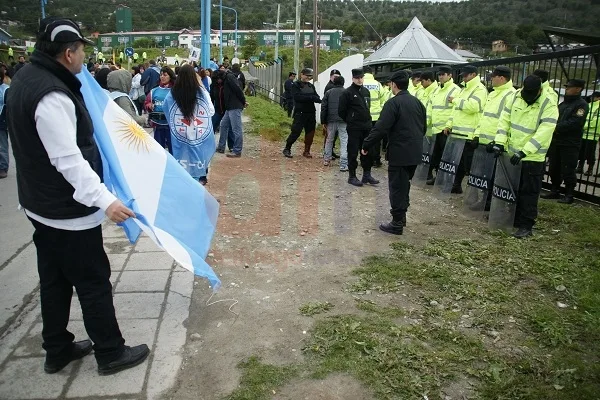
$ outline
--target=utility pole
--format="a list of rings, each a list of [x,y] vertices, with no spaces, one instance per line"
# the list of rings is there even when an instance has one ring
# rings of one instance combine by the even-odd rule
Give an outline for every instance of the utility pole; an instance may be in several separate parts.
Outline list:
[[[298,75],[296,76],[300,77],[299,64],[299,57],[300,35],[300,28],[301,6],[301,0],[296,0],[296,9],[295,32],[295,36],[294,59],[294,70]]]
[[[41,9],[42,19],[46,18],[45,9],[45,5],[47,4],[47,0],[40,0],[41,5]]]
[[[275,54],[274,56],[276,62],[278,59],[279,38],[279,30],[280,10],[280,4],[277,4],[277,10],[276,29],[275,48]]]
[[[220,48],[219,53],[219,63],[222,64],[223,62],[223,6],[222,2],[224,1],[220,0],[220,36],[220,40],[219,44]]]
[[[313,32],[313,82],[318,82],[318,61],[319,48],[318,25],[318,19],[317,0],[313,0]]]

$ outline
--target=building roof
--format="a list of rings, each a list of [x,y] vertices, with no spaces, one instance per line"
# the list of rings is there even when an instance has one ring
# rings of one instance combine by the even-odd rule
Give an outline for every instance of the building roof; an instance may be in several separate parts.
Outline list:
[[[547,27],[542,30],[547,34],[553,34],[560,37],[570,40],[582,43],[589,46],[596,45],[600,44],[600,34],[596,33],[588,32],[572,29],[557,27]]]
[[[380,64],[393,62],[406,63],[463,64],[467,61],[424,28],[422,24],[417,17],[414,17],[408,27],[400,34],[380,47],[377,51],[369,56],[364,62],[365,65]]]
[[[482,56],[478,55],[467,50],[461,49],[458,49],[454,50],[458,55],[466,59],[475,59],[482,60]]]
[[[5,30],[1,28],[0,27],[0,32],[6,35],[8,38],[12,38],[12,35],[11,35]]]

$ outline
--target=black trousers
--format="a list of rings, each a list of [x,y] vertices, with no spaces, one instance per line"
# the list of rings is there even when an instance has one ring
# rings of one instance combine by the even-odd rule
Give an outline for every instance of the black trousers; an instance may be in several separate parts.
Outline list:
[[[291,132],[286,141],[286,149],[290,149],[300,136],[303,128],[305,132],[305,152],[307,148],[309,149],[312,144],[314,137],[316,125],[316,117],[315,113],[311,113],[295,112],[291,128]]]
[[[566,194],[572,194],[577,182],[576,172],[575,172],[579,155],[579,148],[572,146],[566,146],[551,144],[548,154],[549,160],[549,175],[551,179],[552,189],[554,191],[558,191],[563,181],[564,181],[565,185]]]
[[[531,162],[523,161],[522,165],[516,211],[515,221],[514,225],[518,228],[523,228],[532,229],[538,214],[538,205],[539,195],[541,190],[544,171],[544,162]]]
[[[441,160],[445,147],[447,139],[447,135],[445,135],[441,132],[436,135],[434,147],[431,158],[430,168],[429,171],[430,176],[433,170],[433,169],[437,169]]]
[[[391,208],[390,212],[394,221],[401,221],[406,215],[407,210],[410,204],[409,198],[410,188],[411,186],[410,181],[414,175],[417,166],[408,166],[394,167],[390,166],[388,169],[388,176],[389,196]]]
[[[364,139],[369,135],[371,129],[354,129],[348,128],[348,143],[347,147],[348,153],[348,167],[350,176],[355,176],[358,165],[357,158],[359,154],[360,154],[360,158],[361,166],[364,172],[370,172],[373,164],[373,157],[370,149],[368,155],[365,156],[360,153],[363,144]]]
[[[597,141],[588,139],[583,139],[582,142],[579,153],[579,163],[582,168],[587,160],[589,170],[591,170],[595,164],[596,159],[596,155]]]
[[[381,163],[382,140],[376,142],[372,149],[372,154],[371,154],[373,162],[373,165],[380,165]],[[375,125],[377,121],[372,121],[372,125],[374,126]],[[387,136],[385,136],[386,141],[387,140]]]
[[[461,185],[465,175],[469,173],[471,168],[475,149],[472,146],[472,142],[468,139],[465,144],[465,145],[457,171],[455,178],[454,185],[459,186]]]
[[[110,264],[103,247],[101,226],[81,231],[71,231],[56,229],[30,219],[35,229],[33,239],[36,246],[40,281],[41,307],[43,323],[42,338],[47,360],[59,360],[69,355],[73,345],[74,335],[67,330],[70,312],[70,307],[74,286],[77,292],[82,311],[85,328],[94,345],[95,358],[99,364],[107,363],[117,358],[122,354],[125,342],[120,331],[113,304]]]

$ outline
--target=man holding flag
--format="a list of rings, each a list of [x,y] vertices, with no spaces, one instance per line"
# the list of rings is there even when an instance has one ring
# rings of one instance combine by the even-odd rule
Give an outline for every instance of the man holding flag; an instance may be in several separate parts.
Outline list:
[[[75,75],[81,72],[85,56],[84,43],[94,45],[83,37],[77,23],[69,19],[50,17],[40,21],[36,45],[29,64],[16,76],[7,92],[7,120],[18,172],[17,177],[19,201],[35,230],[33,238],[37,251],[43,325],[43,347],[46,351],[45,372],[51,374],[61,370],[72,361],[83,357],[94,350],[100,376],[111,374],[141,364],[149,354],[148,346],[144,344],[132,347],[126,346],[117,322],[113,303],[109,261],[103,247],[101,224],[105,214],[114,222],[121,223],[136,215],[112,194],[102,182],[103,166],[99,150],[93,135],[95,129],[81,91],[81,84]],[[74,335],[67,330],[73,286],[77,291],[86,330],[91,340],[74,342]]]

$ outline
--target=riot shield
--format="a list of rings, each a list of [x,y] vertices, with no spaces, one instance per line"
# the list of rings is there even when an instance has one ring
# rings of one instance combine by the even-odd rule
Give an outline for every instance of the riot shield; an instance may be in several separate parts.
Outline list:
[[[479,146],[474,152],[472,164],[463,201],[463,211],[468,215],[478,219],[483,218],[488,195],[492,191],[494,168],[495,170],[495,161],[494,154],[487,152],[485,146]]]
[[[451,191],[461,159],[466,140],[465,139],[450,135],[447,140],[445,148],[439,165],[434,187],[434,195],[444,201],[450,197]]]
[[[423,137],[423,143],[422,162],[418,165],[412,180],[413,183],[419,185],[424,185],[428,174],[431,163],[436,137],[436,135],[428,136],[427,135]]]
[[[510,157],[507,153],[503,153],[496,161],[496,172],[493,186],[492,199],[488,224],[489,228],[494,230],[499,229],[506,231],[512,231],[516,213],[518,192],[521,174],[521,164],[515,166],[510,163]]]

